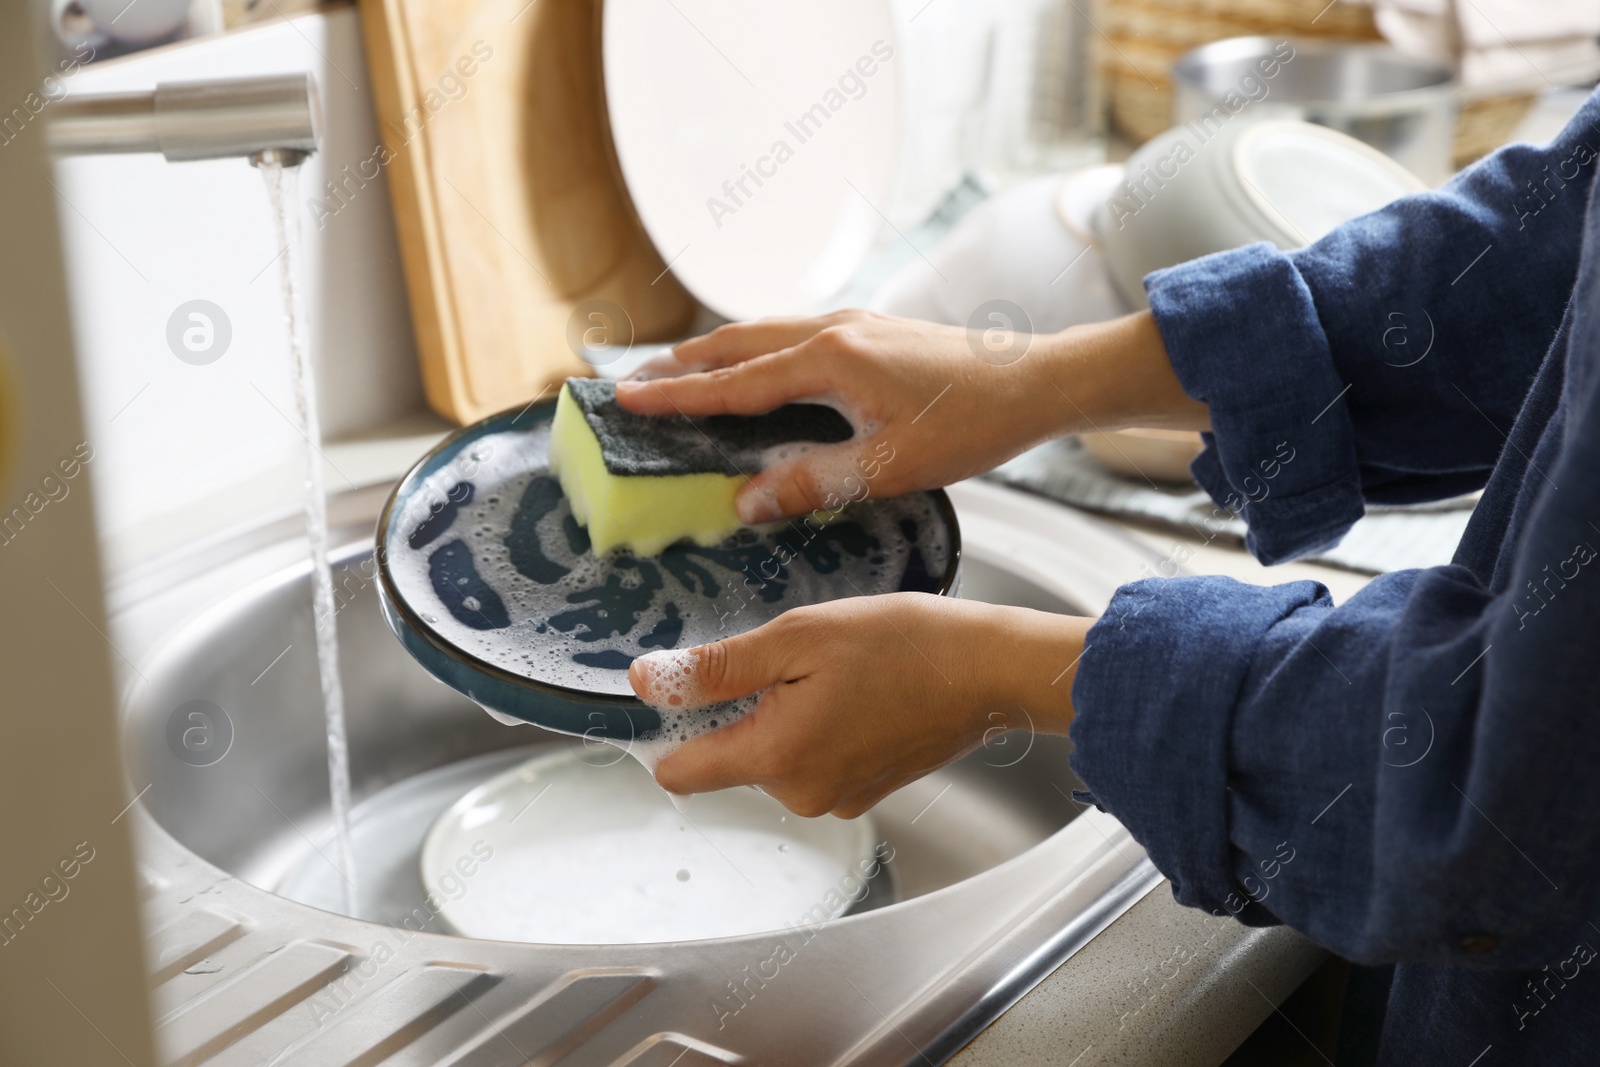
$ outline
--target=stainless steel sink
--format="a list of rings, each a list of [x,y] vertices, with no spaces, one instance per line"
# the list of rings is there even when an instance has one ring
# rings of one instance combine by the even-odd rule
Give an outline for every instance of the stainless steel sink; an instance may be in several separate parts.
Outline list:
[[[173,1064],[631,1065],[673,1067],[726,1063],[786,1065],[939,1063],[1160,881],[1118,822],[1074,803],[1066,739],[1015,733],[997,736],[971,756],[889,798],[874,813],[878,834],[891,849],[895,902],[815,925],[799,914],[786,929],[723,940],[635,946],[555,946],[478,941],[439,934],[413,859],[431,817],[476,782],[528,755],[582,741],[499,724],[417,668],[381,622],[371,578],[371,530],[382,493],[368,490],[334,500],[336,578],[359,844],[385,868],[365,870],[358,919],[291,900],[328,851],[329,810],[304,548],[290,519],[133,575],[113,592],[116,642],[132,665],[123,725],[129,789],[144,875],[159,1039]],[[963,596],[1061,611],[1097,610],[1153,557],[1101,524],[1007,489],[969,482],[951,490],[964,528]]]

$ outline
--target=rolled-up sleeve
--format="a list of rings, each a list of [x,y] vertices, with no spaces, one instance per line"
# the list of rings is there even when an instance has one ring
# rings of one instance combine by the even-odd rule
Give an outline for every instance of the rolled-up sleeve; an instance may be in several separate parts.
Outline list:
[[[1136,832],[1155,863],[1172,881],[1176,898],[1187,905],[1219,908],[1237,888],[1229,862],[1227,797],[1231,711],[1240,700],[1255,652],[1273,628],[1299,609],[1328,604],[1327,590],[1312,581],[1257,588],[1218,576],[1189,579],[1149,579],[1124,586],[1090,634],[1073,689],[1079,713],[1072,730],[1075,767],[1099,803]]]
[[[1499,463],[1454,565],[1384,574],[1339,605],[1315,582],[1259,587],[1215,577],[1153,579],[1124,586],[1089,632],[1074,684],[1073,768],[1100,806],[1123,821],[1170,880],[1180,902],[1254,922],[1282,921],[1354,961],[1539,968],[1595,936],[1600,904],[1600,689],[1600,494],[1600,257],[1592,252],[1553,304],[1564,313],[1550,329],[1556,347],[1532,370],[1494,346],[1532,338],[1486,332],[1487,357],[1516,364],[1514,375],[1443,375],[1467,403],[1412,414],[1467,452],[1492,445]],[[1347,392],[1297,445],[1244,514],[1252,526],[1275,524],[1268,546],[1307,545],[1338,523],[1352,491],[1378,466],[1367,451],[1406,404],[1350,407],[1352,362],[1320,322],[1329,314],[1320,285],[1280,252],[1255,248],[1185,269],[1151,285],[1184,385],[1213,400],[1214,439],[1197,470],[1241,493],[1238,459],[1283,439],[1282,421],[1313,412],[1331,383]],[[1272,357],[1298,369],[1239,382],[1243,345],[1285,343],[1295,346]],[[1449,473],[1446,464],[1414,463],[1397,444],[1387,468]],[[1592,212],[1569,223],[1578,242],[1600,240],[1600,222]],[[1239,293],[1274,296],[1276,310],[1250,309]],[[1517,269],[1544,278],[1536,253]],[[1524,413],[1514,426],[1495,424],[1509,410]],[[1543,304],[1527,295],[1526,314],[1544,314]],[[1497,382],[1515,395],[1490,398]],[[1249,399],[1258,382],[1273,395]],[[1206,345],[1225,357],[1201,360]]]
[[[1246,517],[1250,551],[1269,564],[1333,545],[1364,511],[1364,501],[1403,504],[1481,489],[1560,322],[1578,270],[1586,202],[1600,152],[1600,99],[1597,94],[1552,143],[1508,146],[1437,190],[1410,196],[1339,228],[1306,249],[1285,253],[1263,243],[1156,272],[1145,280],[1150,307],[1185,392],[1209,405],[1212,430],[1192,472],[1212,497]]]
[[[1600,776],[1600,673],[1591,668],[1589,650],[1600,646],[1600,551],[1600,508],[1578,504],[1572,495],[1558,508],[1542,504],[1512,587],[1494,596],[1466,569],[1454,566],[1384,575],[1338,607],[1314,582],[1259,588],[1216,577],[1150,579],[1124,588],[1089,634],[1074,686],[1073,768],[1099,805],[1126,825],[1169,879],[1178,902],[1255,924],[1285,922],[1345,957],[1368,963],[1416,962],[1535,967],[1567,953],[1600,905]],[[1552,572],[1570,576],[1543,607],[1526,582]],[[1586,462],[1600,472],[1600,450],[1591,440]]]
[[[1354,432],[1348,410],[1341,403],[1344,386],[1330,356],[1310,290],[1291,262],[1271,245],[1260,244],[1154,274],[1147,282],[1151,308],[1185,392],[1209,405],[1212,431],[1205,435],[1207,446],[1191,467],[1197,480],[1215,500],[1245,517],[1248,548],[1269,564],[1334,545],[1364,512]]]

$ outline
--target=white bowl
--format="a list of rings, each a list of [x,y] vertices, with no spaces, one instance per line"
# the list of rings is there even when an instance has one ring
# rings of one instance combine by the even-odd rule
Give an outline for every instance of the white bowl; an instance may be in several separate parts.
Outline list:
[[[1113,473],[1142,482],[1146,480],[1176,484],[1193,484],[1189,466],[1203,448],[1202,437],[1196,432],[1156,429],[1128,429],[1106,433],[1094,432],[1081,434],[1079,440],[1094,459]]]
[[[1131,307],[1147,307],[1142,281],[1149,272],[1263,240],[1287,250],[1311,244],[1344,222],[1380,208],[1402,196],[1427,189],[1424,183],[1394,160],[1349,136],[1312,124],[1288,120],[1249,120],[1237,116],[1219,129],[1207,129],[1194,122],[1175,127],[1143,144],[1128,160],[1123,183],[1100,205],[1093,222],[1114,284]]]
[[[925,260],[917,258],[889,279],[872,300],[873,308],[885,313],[956,325],[969,325],[984,303],[1007,300],[1024,309],[1033,333],[1052,333],[1074,325],[1114,318],[1129,310],[1111,285],[1092,228],[1093,213],[1120,181],[1122,167],[1110,165],[1032,179],[993,197],[971,210]]]

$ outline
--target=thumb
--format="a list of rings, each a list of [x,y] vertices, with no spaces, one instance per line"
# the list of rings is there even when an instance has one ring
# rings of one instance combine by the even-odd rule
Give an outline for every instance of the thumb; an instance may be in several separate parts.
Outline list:
[[[755,475],[739,491],[734,505],[742,523],[754,525],[826,510],[835,510],[842,502],[862,499],[865,494],[865,480],[858,470],[857,458],[863,449],[854,439],[841,444],[817,448],[790,459],[776,462]]]
[[[743,634],[688,649],[656,651],[637,658],[629,668],[629,681],[636,695],[647,704],[660,709],[682,710],[737,699],[787,680],[788,655],[777,639],[772,622]]]
[[[747,525],[757,525],[818,510],[823,504],[816,482],[807,468],[799,461],[791,460],[768,468],[751,478],[739,491],[735,499],[735,508],[741,522]]]

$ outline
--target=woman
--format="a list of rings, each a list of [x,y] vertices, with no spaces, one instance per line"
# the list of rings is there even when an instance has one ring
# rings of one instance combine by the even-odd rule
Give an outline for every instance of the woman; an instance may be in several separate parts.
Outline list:
[[[1190,263],[1146,278],[1151,311],[1034,340],[1025,358],[1001,367],[974,358],[965,331],[857,313],[729,326],[677,348],[662,377],[620,385],[618,399],[638,413],[757,413],[800,397],[831,396],[894,457],[868,471],[871,494],[887,496],[959,480],[1055,435],[1141,425],[1207,430],[1194,475],[1217,501],[1242,506],[1252,552],[1269,564],[1334,544],[1370,503],[1410,503],[1484,490],[1451,565],[1382,575],[1341,606],[1313,581],[1259,588],[1216,577],[1142,580],[1122,589],[1098,622],[911,594],[824,604],[694,651],[693,672],[706,702],[772,689],[749,718],[690,743],[658,768],[663,786],[684,793],[755,783],[802,815],[862,813],[890,791],[975,747],[997,712],[1074,739],[1073,767],[1095,798],[1142,842],[1181,902],[1257,924],[1284,922],[1356,963],[1340,1056],[1351,1064],[1590,1063],[1600,1026],[1600,910],[1600,220],[1593,203],[1600,132],[1599,94],[1549,146],[1511,145],[1437,191],[1411,196],[1290,254],[1262,244]],[[739,497],[750,522],[824,508],[839,472],[804,458],[758,475]],[[654,659],[634,665],[634,688],[650,700]]]

